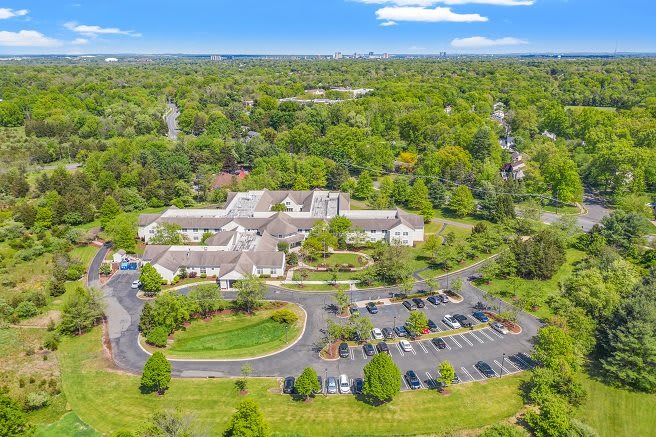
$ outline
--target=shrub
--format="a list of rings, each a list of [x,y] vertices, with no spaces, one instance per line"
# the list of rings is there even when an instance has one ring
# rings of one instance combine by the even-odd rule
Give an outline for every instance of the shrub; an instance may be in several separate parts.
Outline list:
[[[175,285],[180,281],[180,277],[176,275],[176,277],[175,275],[171,282],[171,285]]]
[[[107,275],[111,274],[112,270],[111,265],[108,263],[104,263],[100,265],[99,273],[103,275]]]
[[[189,279],[190,278],[193,279],[197,277],[198,273],[194,271],[193,271],[188,274]]]
[[[281,309],[276,311],[272,314],[271,319],[278,323],[290,325],[295,324],[298,320],[298,316],[292,311],[288,309]]]
[[[66,279],[69,281],[74,281],[82,278],[86,271],[85,267],[81,264],[75,263],[77,264],[72,264],[67,267],[66,272]]]
[[[60,342],[60,337],[59,333],[55,332],[51,332],[45,337],[44,342],[44,347],[50,351],[54,351],[58,349],[58,346]]]
[[[21,319],[25,319],[30,318],[36,316],[39,312],[37,306],[33,303],[29,301],[24,301],[19,303],[15,309],[15,314]]]
[[[27,410],[34,410],[39,409],[48,405],[50,401],[50,395],[46,392],[40,391],[38,392],[33,392],[28,395],[25,402]]]
[[[146,338],[146,342],[157,347],[165,347],[167,344],[168,336],[168,332],[166,328],[161,326],[158,326],[149,333]]]
[[[205,273],[201,273],[200,276],[200,278],[205,279],[203,278],[207,278],[207,274]]]

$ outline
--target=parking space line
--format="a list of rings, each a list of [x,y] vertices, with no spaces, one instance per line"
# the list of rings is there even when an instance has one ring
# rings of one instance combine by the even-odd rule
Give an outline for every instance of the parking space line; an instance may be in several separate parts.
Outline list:
[[[402,348],[401,348],[399,343],[395,344],[397,345],[397,348],[401,356],[404,356],[404,352],[403,352]]]
[[[473,346],[473,343],[465,337],[464,336],[463,334],[459,334],[460,337],[471,346]]]
[[[469,373],[465,367],[461,367],[462,371],[473,381],[477,380]]]
[[[475,338],[479,343],[484,343],[483,339],[482,341],[473,331],[468,333]]]
[[[482,379],[486,379],[486,377],[474,366],[472,366],[481,377]]]
[[[423,342],[420,341],[415,343],[418,343],[425,353],[429,353],[428,352],[427,348],[423,345]]]
[[[354,356],[354,352],[353,349],[350,349],[350,356],[351,360],[355,360]]]
[[[426,374],[428,378],[427,382],[428,382],[430,387],[434,387],[437,385],[431,374],[428,372],[426,372]]]
[[[411,344],[411,351],[413,355],[416,355],[416,353],[415,349]]]
[[[361,350],[363,358],[364,359],[366,360],[367,358],[366,353],[365,355],[364,349]]]
[[[523,358],[518,355],[520,354],[516,354],[514,357],[524,365],[528,369],[532,368],[531,367]]]
[[[421,388],[425,388],[424,384],[421,378],[417,378],[419,379],[419,383]]]
[[[490,330],[493,334],[500,338],[503,338],[503,335],[500,334],[496,331],[490,328],[486,328],[486,330]]]
[[[477,331],[491,341],[494,341],[494,339],[488,335],[488,334],[483,331],[485,330],[479,330],[481,331]]]
[[[429,341],[430,345],[437,351],[435,352],[439,352],[439,350],[432,341]]]
[[[510,372],[507,368],[506,364],[504,362],[503,368],[501,364],[495,358],[494,363],[500,367],[502,375],[503,375],[504,370],[507,374],[511,374],[515,372]]]
[[[451,340],[460,348],[462,348],[462,345],[456,340],[455,339],[453,336],[448,336],[450,337],[445,337]],[[447,345],[448,347],[448,342]]]
[[[406,380],[405,376],[402,376],[401,378],[405,386],[405,388],[409,390],[409,387]]]
[[[518,371],[521,371],[521,369],[514,364],[509,358],[508,360],[506,360],[508,363]],[[505,367],[505,362],[504,365]]]

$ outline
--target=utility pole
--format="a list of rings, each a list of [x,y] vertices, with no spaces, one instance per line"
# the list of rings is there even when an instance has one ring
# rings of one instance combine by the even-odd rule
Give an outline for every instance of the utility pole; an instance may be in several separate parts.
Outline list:
[[[502,361],[501,366],[501,371],[499,377],[501,377],[503,373],[504,369],[505,355],[505,353],[503,353]]]

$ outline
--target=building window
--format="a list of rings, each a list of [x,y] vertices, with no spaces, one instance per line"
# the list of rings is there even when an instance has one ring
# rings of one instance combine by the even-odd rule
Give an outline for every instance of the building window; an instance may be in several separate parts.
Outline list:
[[[398,236],[400,235],[400,232],[395,232],[395,235]]]
[[[408,244],[408,240],[403,240],[403,244],[407,244],[406,245]]]
[[[198,241],[199,239],[199,237],[198,236],[194,236],[193,239],[194,241]]]
[[[155,232],[154,228],[153,230],[152,228],[149,232],[150,234],[154,234]]]
[[[375,234],[378,232],[375,230],[371,230],[371,232],[370,230],[371,234]]]
[[[287,201],[286,200],[285,205],[289,206],[291,204],[290,201]]]
[[[203,232],[205,233],[209,232],[209,229],[204,229]]]
[[[195,228],[193,230],[194,234],[195,233],[199,232],[199,229]]]
[[[273,268],[275,269],[271,269],[271,275],[277,275],[277,269]]]
[[[200,270],[200,274],[206,274],[207,272],[205,267],[201,267]]]
[[[258,275],[262,275],[263,274],[263,270],[262,268],[258,268],[257,267],[256,272]]]
[[[408,232],[403,232],[403,236],[408,236],[409,235]]]
[[[289,208],[289,207],[285,210],[288,212],[293,212],[293,208]]]
[[[185,233],[189,231],[189,229],[188,228],[184,228],[183,227],[182,232],[186,232]]]

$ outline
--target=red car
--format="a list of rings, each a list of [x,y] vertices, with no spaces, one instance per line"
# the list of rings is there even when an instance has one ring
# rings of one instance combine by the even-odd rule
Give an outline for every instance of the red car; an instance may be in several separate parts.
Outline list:
[[[429,334],[431,332],[430,329],[426,328],[422,331],[422,334]]]

